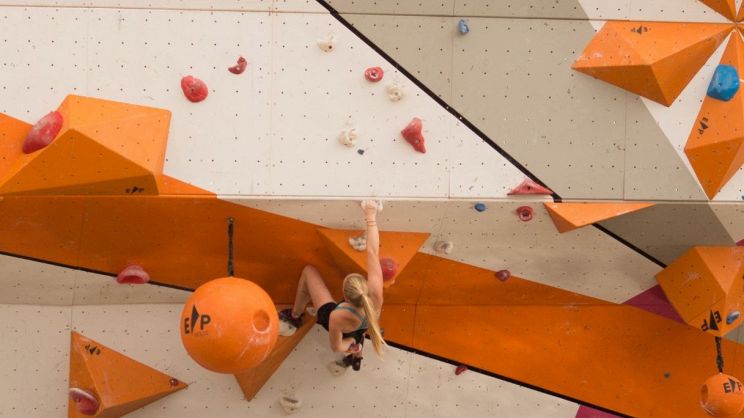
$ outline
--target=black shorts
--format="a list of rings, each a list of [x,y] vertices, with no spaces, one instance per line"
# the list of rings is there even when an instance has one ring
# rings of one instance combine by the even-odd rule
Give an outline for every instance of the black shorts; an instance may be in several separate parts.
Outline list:
[[[338,304],[335,302],[329,302],[319,307],[316,313],[316,322],[322,326],[329,332],[329,325],[330,315],[333,310],[335,310]],[[367,330],[366,328],[364,329],[360,329],[353,332],[347,333],[342,334],[343,338],[354,338],[357,344],[363,344],[365,338],[364,336]]]

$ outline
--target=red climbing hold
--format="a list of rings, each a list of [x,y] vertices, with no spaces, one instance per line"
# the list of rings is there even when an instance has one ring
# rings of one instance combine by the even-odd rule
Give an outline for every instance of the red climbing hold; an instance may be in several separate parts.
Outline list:
[[[242,74],[245,70],[247,66],[247,61],[244,57],[240,56],[238,60],[236,65],[229,67],[228,69],[231,73],[236,74]]]
[[[495,274],[498,279],[503,282],[504,281],[508,280],[511,276],[511,274],[509,270],[500,270],[495,273]]]
[[[508,195],[516,195],[537,194],[535,195],[544,194],[551,195],[554,193],[549,189],[540,185],[531,179],[528,178],[509,192]]]
[[[121,271],[117,276],[117,282],[121,284],[143,284],[149,282],[149,275],[141,266],[137,265],[130,265]]]
[[[393,278],[397,273],[398,266],[396,262],[392,258],[386,257],[380,258],[380,263],[382,270],[383,276],[383,280],[389,280]]]
[[[465,365],[458,365],[455,370],[455,374],[458,375],[459,375],[468,370],[468,367]]]
[[[22,149],[24,153],[28,154],[43,148],[50,144],[55,138],[61,129],[63,124],[63,117],[59,112],[53,111],[46,115],[35,124],[34,124],[24,141]]]
[[[410,123],[401,131],[402,136],[413,146],[415,150],[422,153],[426,153],[425,144],[425,140],[422,133],[422,122],[420,118],[414,117]]]
[[[383,79],[384,74],[384,70],[380,67],[371,67],[366,69],[364,75],[367,80],[371,82],[378,82]]]
[[[89,391],[77,388],[69,388],[69,395],[73,402],[75,402],[76,407],[81,414],[91,416],[95,415],[99,408],[99,402],[95,396]]]
[[[744,239],[741,240],[736,243],[737,246],[744,246]]]
[[[192,76],[184,76],[181,81],[181,87],[187,99],[192,102],[196,103],[204,100],[208,95],[208,89],[205,83],[201,80]]]
[[[533,209],[529,206],[521,206],[517,208],[517,213],[519,217],[520,220],[526,222],[531,220],[533,216]]]

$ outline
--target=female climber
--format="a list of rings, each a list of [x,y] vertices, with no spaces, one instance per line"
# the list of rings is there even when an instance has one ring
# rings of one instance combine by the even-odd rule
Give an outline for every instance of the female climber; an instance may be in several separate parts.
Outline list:
[[[302,316],[309,301],[317,308],[317,323],[323,326],[329,332],[330,346],[333,351],[347,353],[343,361],[345,366],[351,366],[355,370],[359,370],[362,357],[362,350],[365,332],[370,336],[375,351],[380,357],[386,344],[382,337],[378,321],[383,301],[383,277],[379,259],[379,233],[376,222],[376,215],[380,208],[378,202],[366,200],[361,203],[367,226],[367,278],[357,273],[348,274],[343,281],[343,301],[338,303],[334,301],[329,290],[317,269],[309,264],[304,268],[300,277],[294,307],[279,312],[280,319],[299,329],[303,322]]]

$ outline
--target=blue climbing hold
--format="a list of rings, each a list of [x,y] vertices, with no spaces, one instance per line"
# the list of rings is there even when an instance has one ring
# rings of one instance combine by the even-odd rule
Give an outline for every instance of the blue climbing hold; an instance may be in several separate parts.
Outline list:
[[[728,314],[726,319],[726,323],[730,325],[738,319],[740,315],[740,312],[738,311],[733,311]]]
[[[469,27],[465,19],[460,19],[458,23],[458,27],[459,31],[461,34],[465,34],[469,32]]]
[[[740,83],[738,73],[735,67],[729,65],[721,64],[716,69],[709,85],[707,95],[713,98],[724,101],[728,101],[735,95],[739,88]]]
[[[484,212],[486,209],[486,205],[483,203],[476,203],[474,207],[476,211],[480,212]]]

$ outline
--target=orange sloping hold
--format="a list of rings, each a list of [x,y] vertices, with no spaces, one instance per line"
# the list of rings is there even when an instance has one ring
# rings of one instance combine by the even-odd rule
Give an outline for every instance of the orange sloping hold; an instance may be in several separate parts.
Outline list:
[[[646,208],[655,205],[652,203],[597,203],[584,202],[580,203],[546,203],[544,204],[559,232],[563,233],[591,224],[619,216],[628,213]]]
[[[244,394],[246,400],[251,400],[276,371],[309,331],[315,323],[315,318],[306,315],[304,324],[291,336],[279,336],[277,342],[269,356],[260,364],[256,367],[235,376]]]
[[[742,315],[737,316],[732,312],[741,312],[744,305],[744,247],[736,246],[732,247],[693,247],[655,276],[668,298],[679,314],[688,324],[718,336],[723,336],[742,323]]]
[[[706,96],[685,147],[685,152],[692,166],[699,181],[708,197],[712,199],[740,168],[744,162],[744,95],[740,90],[728,101],[719,100]],[[744,69],[744,42],[739,35],[731,37],[720,63],[735,67],[740,75]]]
[[[595,36],[574,64],[572,68],[669,107],[735,26],[732,24],[637,22],[608,21]]]
[[[58,109],[64,119],[62,129],[56,139],[48,146],[30,154],[17,155],[8,169],[0,173],[0,194],[46,194],[65,195],[76,194],[89,195],[158,194],[158,185],[156,179],[162,172],[170,115],[170,111],[78,96],[68,96]],[[4,125],[0,125],[0,131],[17,137],[18,127],[9,132]]]
[[[117,418],[151,403],[172,393],[187,388],[186,384],[117,352],[76,332],[72,332],[71,337],[70,368],[69,387],[81,389],[93,394],[99,402],[99,407],[94,417],[101,418]],[[68,418],[84,418],[90,416],[82,414],[72,400],[68,406]]]
[[[318,228],[318,232],[338,267],[344,275],[355,272],[366,274],[367,256],[366,252],[353,249],[349,243],[349,237],[358,236],[363,231],[329,229],[325,228]],[[390,257],[397,263],[397,274],[384,282],[387,287],[393,283],[430,235],[429,233],[404,232],[398,232],[380,231],[380,258]]]
[[[709,7],[725,17],[730,20],[736,20],[736,8],[734,0],[700,0],[700,2],[705,4]]]
[[[21,121],[0,113],[0,178],[2,178],[10,169],[15,161],[23,154],[22,147],[24,141],[27,134],[30,130],[32,125]]]

